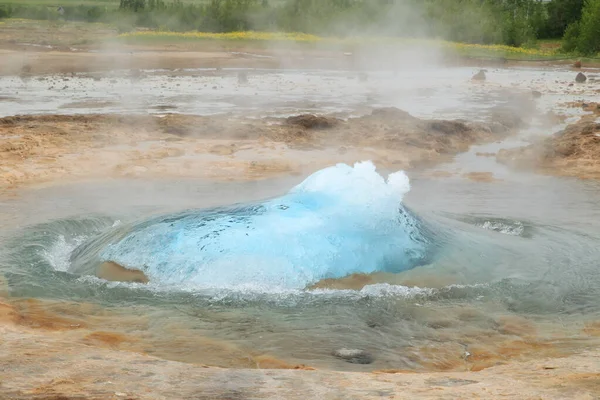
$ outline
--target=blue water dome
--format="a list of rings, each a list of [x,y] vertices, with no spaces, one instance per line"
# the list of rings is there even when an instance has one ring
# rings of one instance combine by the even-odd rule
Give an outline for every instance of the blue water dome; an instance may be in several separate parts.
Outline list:
[[[353,166],[339,164],[316,172],[284,195],[261,203],[208,210],[193,210],[156,218],[126,227],[126,232],[115,236],[115,240],[104,243],[96,258],[101,262],[111,261],[127,268],[141,270],[152,283],[210,288],[266,288],[301,289],[324,278],[339,278],[355,273],[372,273],[377,271],[398,272],[415,266],[425,259],[429,240],[421,229],[420,223],[402,204],[403,197],[410,189],[409,178],[401,171],[382,177],[372,162],[359,162]]]

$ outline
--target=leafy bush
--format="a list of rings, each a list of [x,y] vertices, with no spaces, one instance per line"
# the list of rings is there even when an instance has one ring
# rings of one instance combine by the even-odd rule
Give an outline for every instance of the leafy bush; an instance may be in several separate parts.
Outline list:
[[[572,22],[567,28],[564,36],[561,50],[568,53],[575,52],[578,47],[578,41],[580,34],[580,27],[579,22]]]
[[[587,0],[584,7],[580,24],[579,35],[577,42],[577,50],[583,54],[589,55],[600,53],[600,0]]]
[[[563,41],[562,50],[566,52],[576,52],[585,55],[593,55],[600,52],[600,0],[586,0],[582,12],[581,20],[573,23],[566,29]]]
[[[12,15],[12,8],[8,5],[0,5],[0,19],[5,18],[10,18]]]
[[[538,37],[544,39],[559,38],[566,34],[567,28],[572,24],[580,20],[584,3],[584,0],[552,0],[545,5],[545,19],[538,24],[539,29],[538,33]]]

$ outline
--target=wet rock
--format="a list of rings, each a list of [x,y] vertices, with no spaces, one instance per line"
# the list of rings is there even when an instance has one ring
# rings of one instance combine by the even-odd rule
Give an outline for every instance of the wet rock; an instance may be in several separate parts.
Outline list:
[[[534,90],[531,93],[533,98],[540,98],[542,95],[542,93],[538,91]]]
[[[471,78],[473,79],[471,80],[478,81],[485,81],[486,79],[486,70],[481,70]]]
[[[386,107],[374,109],[371,113],[372,117],[373,116],[379,117],[387,119],[414,119],[414,117],[407,112],[394,107]]]
[[[577,83],[584,83],[587,79],[587,78],[583,73],[579,72],[576,77],[575,80]]]
[[[454,135],[471,130],[465,123],[458,121],[452,121],[440,120],[438,121],[432,121],[428,123],[428,130],[439,132],[449,135]]]
[[[352,349],[342,348],[333,352],[333,355],[338,358],[342,359],[350,363],[357,364],[371,364],[375,359],[367,352],[363,350],[357,349]]]
[[[573,65],[574,68],[581,68],[582,66],[582,64],[580,60],[577,60]]]
[[[116,263],[109,261],[101,264],[98,268],[96,272],[98,277],[110,281],[133,282],[138,283],[147,283],[150,281],[147,277],[142,271],[134,269],[127,269]]]
[[[310,114],[304,114],[302,115],[294,116],[286,118],[286,122],[291,125],[298,125],[303,127],[307,129],[324,129],[331,128],[338,124],[339,120],[335,118],[330,118],[322,116],[318,116]]]

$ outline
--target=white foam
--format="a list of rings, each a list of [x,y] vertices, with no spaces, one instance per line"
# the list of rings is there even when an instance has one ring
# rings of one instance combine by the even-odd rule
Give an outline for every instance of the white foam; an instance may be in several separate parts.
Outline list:
[[[65,272],[68,271],[70,264],[70,257],[72,252],[88,238],[84,236],[79,236],[67,240],[64,235],[59,235],[54,243],[49,248],[42,250],[41,254],[46,261],[56,270]]]
[[[507,224],[499,222],[486,221],[480,226],[484,229],[489,230],[508,235],[513,236],[520,236],[524,233],[524,228],[523,224],[517,221],[513,224]]]

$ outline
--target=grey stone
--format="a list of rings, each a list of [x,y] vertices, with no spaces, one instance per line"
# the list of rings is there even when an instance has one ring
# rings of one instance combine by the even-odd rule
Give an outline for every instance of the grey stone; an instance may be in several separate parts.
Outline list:
[[[371,364],[374,360],[373,356],[367,352],[363,350],[357,349],[352,349],[342,348],[333,352],[333,355],[338,358],[342,359],[350,363],[359,364]]]

